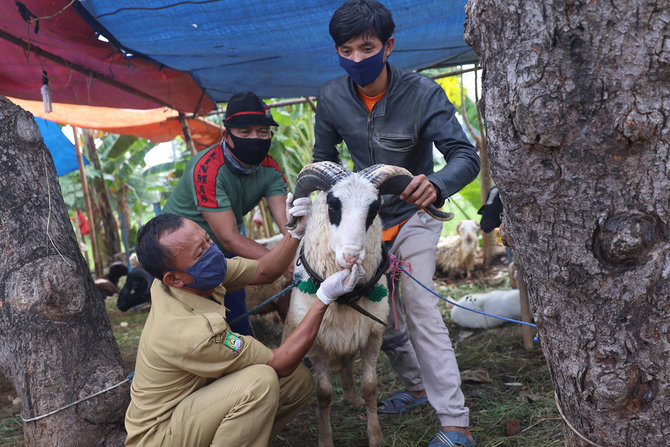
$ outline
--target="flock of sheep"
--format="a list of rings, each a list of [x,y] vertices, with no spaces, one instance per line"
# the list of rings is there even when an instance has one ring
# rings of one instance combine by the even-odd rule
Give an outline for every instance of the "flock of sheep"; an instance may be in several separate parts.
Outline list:
[[[339,372],[345,399],[355,405],[365,405],[367,416],[367,435],[371,446],[382,445],[382,436],[377,414],[377,389],[376,364],[385,326],[379,322],[387,320],[389,305],[386,297],[374,301],[365,297],[373,285],[386,283],[386,276],[378,273],[388,261],[381,243],[381,222],[377,213],[380,194],[399,194],[413,177],[405,169],[384,165],[376,165],[357,173],[351,173],[336,163],[322,162],[306,166],[299,175],[294,193],[295,197],[303,197],[319,190],[314,199],[312,211],[300,249],[300,260],[295,269],[296,277],[306,278],[310,277],[325,278],[342,268],[350,268],[353,262],[360,263],[366,272],[355,295],[329,306],[313,347],[308,356],[312,362],[317,384],[317,397],[320,416],[319,447],[332,447],[332,430],[330,424],[330,404],[332,400],[331,372]],[[476,221],[466,220],[459,223],[457,235],[440,240],[436,261],[437,269],[451,276],[470,277],[474,268],[478,241],[479,226]],[[316,296],[302,291],[297,287],[272,305],[284,322],[284,338],[296,327],[312,304]],[[119,301],[127,309],[148,298],[148,290],[151,280],[138,266],[132,269],[120,294]],[[252,308],[284,287],[287,283],[280,279],[275,284],[253,290],[247,289],[248,308]],[[353,361],[358,356],[361,360],[361,398],[354,388]],[[478,300],[485,301],[484,297],[471,297],[461,298],[462,303],[476,308]],[[443,221],[448,216],[431,208],[428,212]],[[332,203],[341,207],[337,220],[332,217]],[[487,321],[467,321],[468,315],[463,321],[487,328]],[[505,302],[513,304],[514,298],[507,297]]]

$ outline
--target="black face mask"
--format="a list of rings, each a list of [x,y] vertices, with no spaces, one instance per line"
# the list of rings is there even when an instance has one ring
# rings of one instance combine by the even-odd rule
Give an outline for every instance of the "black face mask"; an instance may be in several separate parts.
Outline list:
[[[266,139],[254,138],[240,138],[229,132],[229,135],[235,147],[227,147],[240,161],[250,165],[258,165],[267,155],[270,149],[271,143],[271,138]]]

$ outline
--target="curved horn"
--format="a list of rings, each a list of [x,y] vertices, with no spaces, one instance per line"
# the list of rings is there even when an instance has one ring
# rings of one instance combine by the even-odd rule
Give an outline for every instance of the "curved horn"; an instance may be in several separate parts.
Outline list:
[[[375,185],[381,194],[387,194],[400,195],[411,181],[414,177],[407,169],[397,166],[377,164],[360,171],[360,175]],[[453,219],[454,214],[441,211],[431,204],[424,209],[428,214],[437,220],[446,221]]]
[[[323,191],[328,191],[335,183],[352,174],[339,164],[327,161],[323,162],[312,163],[303,167],[297,178],[294,190],[294,199],[308,196],[314,191],[318,190]],[[295,229],[297,224],[297,219],[293,218],[284,227],[290,230]]]

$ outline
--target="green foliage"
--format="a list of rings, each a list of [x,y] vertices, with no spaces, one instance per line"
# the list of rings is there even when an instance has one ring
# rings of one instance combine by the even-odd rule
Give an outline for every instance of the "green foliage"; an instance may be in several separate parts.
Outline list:
[[[115,159],[119,157],[129,150],[132,145],[139,139],[129,135],[120,135],[110,134],[104,138],[106,140],[110,140],[114,142],[110,144],[103,144],[104,152],[101,156],[104,154],[104,159]]]
[[[312,162],[312,155],[314,143],[314,113],[309,104],[298,104],[272,109],[273,116],[279,125],[278,129],[273,138],[270,155],[279,163],[292,190],[295,185],[295,181],[302,167]]]
[[[101,171],[88,164],[84,169],[89,186],[95,178],[103,177],[111,195],[115,195],[127,186],[126,202],[130,210],[128,234],[130,246],[134,245],[135,237],[139,224],[154,216],[153,203],[161,200],[173,186],[171,180],[179,170],[183,171],[188,153],[184,145],[178,153],[178,160],[146,168],[145,157],[157,144],[141,138],[123,135],[108,134],[97,141],[97,150],[101,165]],[[59,178],[62,192],[66,206],[71,210],[75,208],[86,210],[79,172],[75,171]]]
[[[478,177],[472,182],[466,186],[457,194],[461,197],[478,210],[481,205],[481,178],[478,174]]]

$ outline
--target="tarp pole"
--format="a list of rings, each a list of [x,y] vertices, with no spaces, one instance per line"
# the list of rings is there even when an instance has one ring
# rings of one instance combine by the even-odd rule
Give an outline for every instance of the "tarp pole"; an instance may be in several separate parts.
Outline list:
[[[308,96],[299,99],[295,99],[280,101],[268,104],[268,107],[273,108],[305,103],[309,103],[315,111],[316,106],[313,101],[319,99],[316,97]],[[455,76],[470,72],[476,71],[481,68],[475,65],[475,67],[429,76],[432,79],[437,79]],[[201,114],[185,114],[184,117],[189,119],[196,118],[196,116],[203,117],[208,116],[225,114],[225,109],[221,110],[217,110]],[[170,117],[166,119],[168,120],[181,119],[178,117]]]
[[[316,106],[314,102],[311,98],[307,96],[307,97],[304,98],[308,104],[309,104],[312,109],[313,112],[316,113]]]
[[[184,114],[185,113],[179,112],[179,118],[182,128],[187,146],[192,156],[196,154],[196,153],[189,126]]]
[[[89,235],[91,240],[91,244],[93,253],[94,267],[95,275],[99,277],[104,275],[99,261],[97,245],[97,237],[94,229],[92,208],[87,181],[85,173],[81,148],[78,135],[77,128],[73,126],[74,142],[78,163],[81,180],[82,188],[84,195],[86,210],[90,223],[91,222]]]

